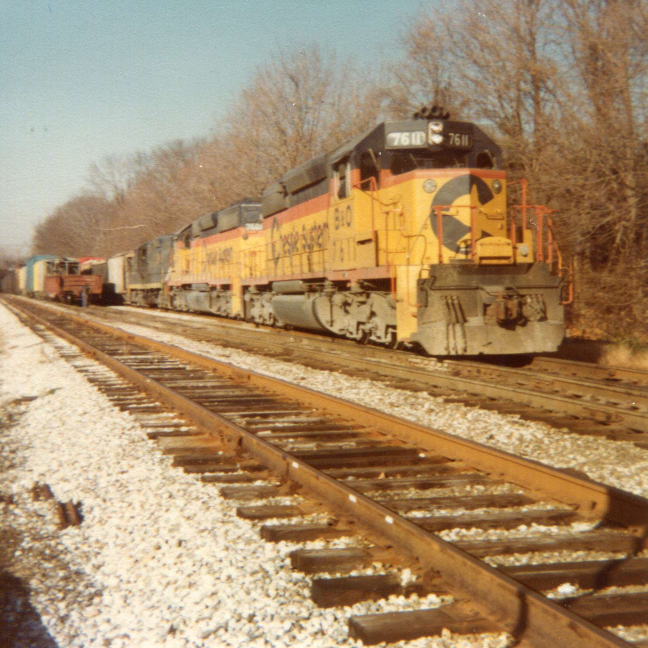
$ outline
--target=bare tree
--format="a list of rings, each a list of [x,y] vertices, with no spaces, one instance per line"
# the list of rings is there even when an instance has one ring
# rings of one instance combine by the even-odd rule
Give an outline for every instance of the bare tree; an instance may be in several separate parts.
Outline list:
[[[598,261],[614,262],[628,253],[634,258],[637,246],[646,246],[647,207],[646,184],[648,168],[646,162],[646,94],[648,86],[648,43],[645,36],[648,29],[648,3],[629,0],[563,0],[563,13],[571,28],[565,33],[573,54],[574,65],[568,86],[564,90],[564,113],[569,117],[568,132],[573,140],[579,137],[586,146],[575,148],[581,168],[588,169],[589,185],[581,192],[586,205],[587,225],[591,236],[585,239],[594,242]]]
[[[601,327],[614,337],[641,336],[648,312],[648,164],[646,127],[648,76],[648,46],[645,36],[648,25],[648,3],[643,0],[561,0],[561,15],[564,26],[561,37],[569,63],[560,92],[560,134],[564,143],[561,153],[545,174],[544,182],[560,209],[561,229],[577,258],[579,270],[578,311],[581,322],[600,321]]]
[[[51,254],[67,256],[103,255],[105,248],[108,227],[114,212],[112,204],[103,197],[90,194],[83,194],[73,198],[58,208],[46,219],[36,227],[32,248],[34,254]]]
[[[122,251],[136,246],[158,235],[175,231],[195,214],[196,205],[191,193],[189,179],[195,166],[200,142],[188,143],[178,140],[157,148],[147,156],[147,165],[137,174],[119,207],[114,224],[115,231],[119,233],[112,242],[113,251]]]
[[[108,155],[99,163],[91,163],[88,174],[88,182],[91,193],[99,195],[110,201],[120,204],[125,198],[126,194],[133,184],[138,175],[144,172],[150,164],[150,156],[143,152],[138,152],[132,155]]]
[[[285,172],[317,154],[332,148],[360,132],[374,122],[380,108],[379,100],[366,75],[362,75],[351,60],[339,61],[333,53],[324,54],[315,45],[290,53],[282,50],[271,56],[267,64],[258,69],[250,84],[245,88],[230,111],[220,136],[227,146],[226,159],[236,161],[237,181],[241,193],[257,193]]]
[[[383,77],[388,80],[382,91],[386,112],[392,118],[402,119],[408,118],[420,107],[432,102],[443,106],[451,111],[455,117],[463,112],[468,101],[466,97],[455,90],[456,71],[454,59],[450,49],[451,40],[445,27],[439,20],[438,15],[429,14],[410,20],[406,31],[401,37],[402,58],[386,63]]]

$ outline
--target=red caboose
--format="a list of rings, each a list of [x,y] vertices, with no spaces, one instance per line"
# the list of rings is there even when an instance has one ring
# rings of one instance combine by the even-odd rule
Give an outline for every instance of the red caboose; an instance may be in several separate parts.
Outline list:
[[[80,303],[83,307],[92,302],[100,301],[102,294],[103,282],[100,276],[88,274],[80,274],[79,261],[75,259],[60,258],[48,260],[45,281],[45,290],[48,298],[54,300],[67,303]]]

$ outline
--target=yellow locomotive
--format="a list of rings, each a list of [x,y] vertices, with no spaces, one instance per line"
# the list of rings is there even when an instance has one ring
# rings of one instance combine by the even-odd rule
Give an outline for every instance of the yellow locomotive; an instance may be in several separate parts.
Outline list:
[[[560,256],[552,236],[549,210],[525,203],[508,209],[506,175],[501,167],[501,149],[473,123],[452,121],[437,111],[424,110],[409,121],[382,123],[334,151],[319,156],[290,171],[265,191],[260,201],[248,200],[200,218],[175,235],[173,255],[159,304],[176,309],[208,312],[260,323],[319,330],[355,340],[391,346],[417,345],[433,356],[554,352],[564,335],[562,294],[565,288]]]

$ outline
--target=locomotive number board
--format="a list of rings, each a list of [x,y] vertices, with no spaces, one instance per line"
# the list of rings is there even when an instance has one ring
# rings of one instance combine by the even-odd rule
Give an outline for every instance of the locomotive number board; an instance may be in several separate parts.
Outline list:
[[[386,146],[389,148],[404,148],[424,146],[427,145],[427,135],[425,131],[420,131],[404,132],[393,132],[387,133],[386,140],[387,138]]]
[[[431,144],[439,144],[443,143],[446,147],[467,149],[472,148],[473,142],[473,137],[469,134],[450,131],[445,131],[439,134],[439,141],[429,141],[428,134],[424,131],[395,131],[386,134],[386,148],[412,148],[425,147]]]

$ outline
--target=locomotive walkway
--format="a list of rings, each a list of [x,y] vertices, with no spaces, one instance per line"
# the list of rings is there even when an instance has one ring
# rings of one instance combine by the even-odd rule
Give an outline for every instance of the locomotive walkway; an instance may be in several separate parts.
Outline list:
[[[507,631],[529,646],[628,646],[601,627],[642,623],[648,612],[648,594],[634,591],[595,594],[606,587],[644,584],[648,577],[648,560],[642,555],[648,535],[648,502],[635,496],[335,398],[245,371],[177,349],[30,303],[29,311],[42,313],[33,328],[46,336],[45,327],[79,346],[132,384],[96,379],[97,386],[126,411],[151,414],[150,436],[158,439],[163,452],[173,454],[177,465],[209,482],[236,484],[221,488],[223,496],[242,502],[298,493],[306,495],[306,505],[239,506],[239,515],[253,519],[291,518],[292,524],[266,524],[261,532],[268,541],[359,536],[358,549],[295,552],[292,557],[294,567],[312,573],[345,573],[377,560],[399,556],[420,578],[412,584],[403,584],[388,573],[380,576],[313,578],[312,597],[320,606],[347,605],[358,600],[394,594],[433,593],[454,597],[454,602],[437,609],[350,618],[350,634],[368,644],[439,634],[445,627],[456,633]],[[614,551],[615,560],[580,561],[575,557],[565,562],[501,569],[490,568],[481,557],[547,551]],[[555,602],[537,593],[569,581],[596,592]],[[336,517],[331,524],[302,524],[298,518],[323,506]],[[437,535],[462,529],[501,530],[500,535],[461,536],[450,544]],[[172,410],[186,418],[160,423],[154,415]],[[264,486],[248,485],[261,477],[271,481]]]

